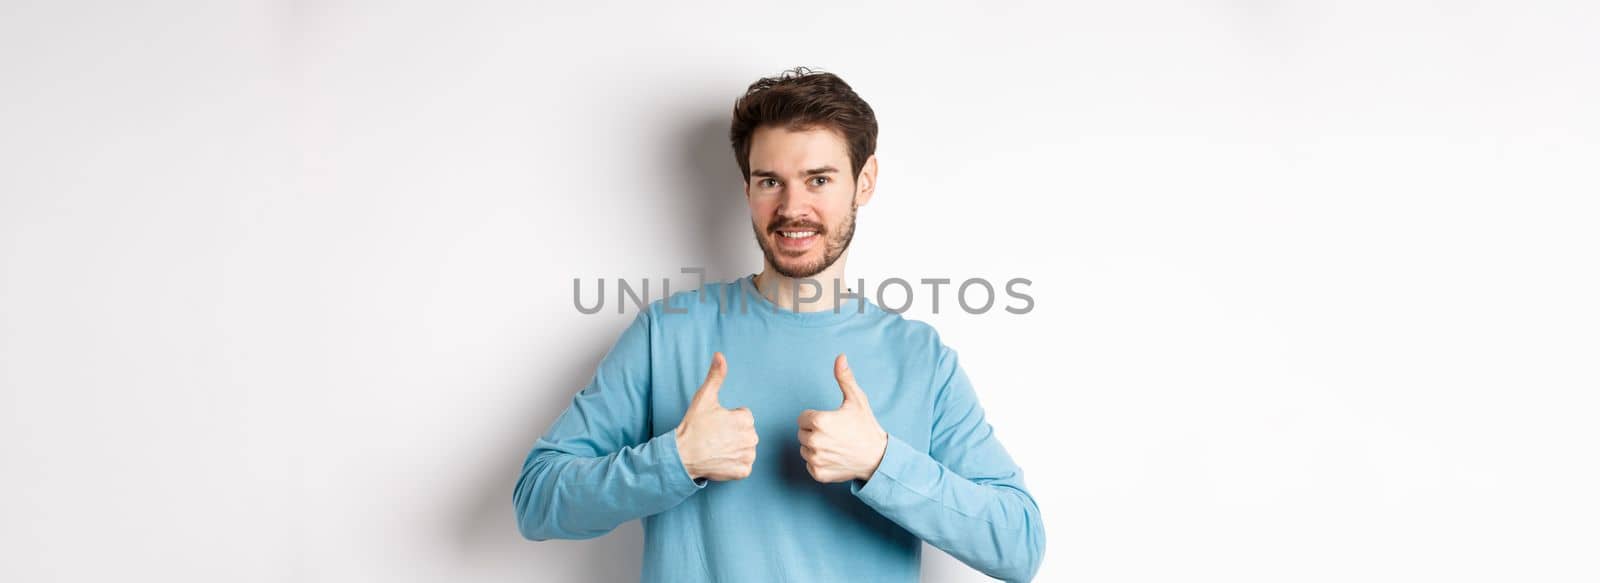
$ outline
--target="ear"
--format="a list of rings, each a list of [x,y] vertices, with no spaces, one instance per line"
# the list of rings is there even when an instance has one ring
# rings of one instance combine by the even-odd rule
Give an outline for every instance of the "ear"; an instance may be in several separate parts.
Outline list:
[[[864,162],[859,176],[856,181],[856,189],[855,202],[857,206],[865,206],[870,200],[875,192],[877,171],[877,160],[874,153]]]

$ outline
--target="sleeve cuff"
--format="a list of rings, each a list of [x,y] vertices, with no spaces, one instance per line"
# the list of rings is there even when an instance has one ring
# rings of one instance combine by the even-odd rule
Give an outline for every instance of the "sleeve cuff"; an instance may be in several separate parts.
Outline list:
[[[674,492],[686,496],[706,486],[708,481],[704,479],[694,479],[689,476],[681,458],[673,431],[669,430],[653,439],[650,445],[652,449],[651,461],[660,473],[663,483]]]
[[[888,437],[884,455],[872,477],[864,483],[859,480],[850,481],[850,489],[853,494],[866,501],[872,502],[885,500],[892,489],[893,483],[904,474],[908,463],[916,456],[921,454],[890,433]]]

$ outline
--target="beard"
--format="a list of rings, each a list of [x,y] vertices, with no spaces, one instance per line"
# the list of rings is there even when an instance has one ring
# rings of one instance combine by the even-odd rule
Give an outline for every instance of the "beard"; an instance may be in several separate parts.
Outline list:
[[[843,254],[853,239],[857,205],[852,201],[850,212],[837,228],[825,228],[815,223],[792,222],[779,220],[769,225],[767,234],[776,234],[778,229],[791,226],[815,228],[824,241],[823,257],[813,261],[800,261],[796,258],[789,258],[789,262],[780,261],[778,255],[768,242],[768,237],[760,231],[753,221],[752,227],[767,262],[781,275],[794,279],[811,277],[833,265]]]

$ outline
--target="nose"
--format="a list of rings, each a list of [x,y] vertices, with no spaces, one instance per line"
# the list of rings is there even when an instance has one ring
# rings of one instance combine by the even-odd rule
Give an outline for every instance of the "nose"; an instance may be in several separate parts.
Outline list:
[[[789,189],[785,188],[780,193],[777,207],[774,214],[783,222],[797,221],[805,218],[805,208],[796,197]]]

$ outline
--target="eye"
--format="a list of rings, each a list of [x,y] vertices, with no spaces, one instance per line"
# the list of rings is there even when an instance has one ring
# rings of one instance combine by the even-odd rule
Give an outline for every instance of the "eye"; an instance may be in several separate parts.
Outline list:
[[[817,176],[812,179],[820,182],[815,183],[815,186],[821,186],[831,179],[825,176]]]
[[[770,178],[766,178],[761,180],[759,184],[763,187],[769,188],[775,185],[775,180]]]

